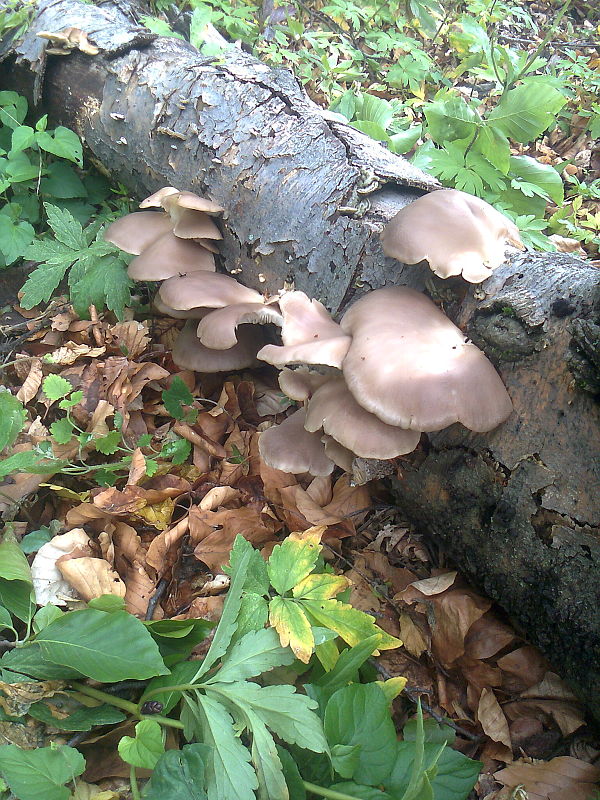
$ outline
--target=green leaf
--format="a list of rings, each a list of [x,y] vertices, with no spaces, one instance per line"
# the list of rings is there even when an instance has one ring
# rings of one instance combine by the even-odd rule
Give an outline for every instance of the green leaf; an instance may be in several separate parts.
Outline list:
[[[68,462],[57,459],[53,459],[48,461],[42,461],[40,453],[35,450],[20,451],[0,462],[0,478],[18,472],[25,472],[35,474],[53,474]]]
[[[18,259],[23,257],[27,248],[33,240],[35,235],[34,228],[27,222],[23,221],[15,223],[6,215],[0,213],[0,251],[3,255],[6,264],[9,265]]]
[[[320,719],[314,711],[318,705],[312,699],[297,693],[292,685],[276,685],[262,687],[252,682],[245,681],[231,684],[215,684],[207,688],[207,693],[214,697],[226,697],[230,703],[242,709],[251,708],[268,728],[284,741],[314,752],[328,752],[328,745],[324,735]],[[218,691],[218,695],[212,695],[213,691]]]
[[[122,435],[120,431],[111,431],[105,436],[100,438],[94,439],[94,446],[96,450],[106,455],[112,455],[118,450],[121,444]]]
[[[4,539],[0,544],[0,604],[8,609],[21,620],[26,621],[32,617],[34,598],[30,568],[24,553],[16,542]]]
[[[23,750],[13,745],[2,745],[0,749],[0,772],[14,794],[21,800],[38,800],[42,797],[46,800],[67,800],[71,792],[70,788],[65,787],[65,783],[72,783],[76,777],[82,773],[85,767],[85,761],[82,755],[73,748],[61,745],[30,750]]]
[[[123,318],[125,306],[130,302],[130,287],[134,284],[127,275],[125,262],[120,254],[112,254],[101,257],[94,251],[97,249],[94,243],[86,253],[81,253],[73,266],[69,275],[69,284],[71,292],[71,299],[75,309],[80,316],[88,318],[90,305],[94,305],[98,308],[108,307],[119,319]]]
[[[251,753],[259,784],[259,796],[275,800],[290,800],[282,766],[274,739],[262,721],[252,712],[246,711],[243,716],[252,731],[252,742]]]
[[[33,642],[4,654],[0,660],[0,668],[2,669],[3,679],[9,682],[22,682],[27,681],[23,676],[40,680],[57,680],[78,678],[82,677],[81,673],[70,667],[62,666],[51,663],[45,658],[39,644]]]
[[[208,652],[198,671],[198,677],[205,674],[226,652],[236,628],[236,623],[240,608],[242,591],[251,554],[247,551],[239,560],[236,570],[231,573],[232,580],[223,608],[220,620]],[[239,533],[235,540],[243,537]]]
[[[13,629],[13,621],[11,616],[8,610],[4,607],[0,605],[0,630]]]
[[[43,302],[47,302],[50,298],[64,276],[66,271],[70,265],[70,261],[64,261],[60,263],[44,263],[37,267],[29,276],[21,290],[22,293],[21,304],[25,309],[31,309]],[[31,258],[30,254],[26,253],[26,258]]]
[[[24,152],[19,152],[9,155],[4,170],[7,176],[13,184],[33,180],[38,178],[41,172],[41,168],[39,164],[33,164]]]
[[[73,389],[72,384],[66,379],[61,376],[53,374],[49,374],[43,381],[42,386],[44,393],[49,400],[54,401],[58,400],[68,395]]]
[[[395,729],[390,714],[389,705],[381,689],[375,684],[353,684],[336,691],[327,704],[325,711],[324,724],[327,740],[330,744],[359,745],[360,751],[358,761],[351,777],[357,782],[375,786],[385,782],[385,778],[389,775],[397,745]]]
[[[88,607],[96,609],[103,612],[112,613],[116,611],[121,611],[125,609],[125,599],[122,597],[114,595],[103,595],[91,599],[88,603]]]
[[[333,783],[329,788],[334,791],[354,797],[358,800],[396,800],[400,795],[392,797],[391,795],[374,787],[361,785],[354,782]],[[439,798],[439,800],[445,800],[445,798]]]
[[[478,778],[482,767],[481,762],[471,760],[456,750],[446,747],[437,760],[436,773],[431,782],[434,797],[445,800],[466,800]],[[408,786],[408,779],[415,755],[415,743],[411,741],[397,742],[397,752],[389,780],[384,782],[388,790],[395,796],[402,796]],[[440,745],[436,743],[424,744],[424,756],[423,765],[426,769],[434,760],[439,753]]]
[[[356,120],[350,124],[359,131],[376,140],[390,144],[391,140],[385,129],[378,124],[374,122],[366,120]]]
[[[57,443],[63,445],[69,443],[74,434],[73,424],[65,417],[56,421],[50,425],[50,431],[52,436]]]
[[[181,437],[177,437],[172,440],[164,442],[160,454],[160,458],[169,459],[175,465],[181,464],[185,462],[191,453],[191,443],[187,440]]]
[[[45,627],[58,618],[62,617],[63,613],[60,608],[50,603],[48,603],[37,611],[33,618],[33,629],[35,633],[39,633]]]
[[[143,800],[188,800],[208,800],[204,789],[205,777],[205,764],[210,752],[209,748],[203,744],[184,745],[181,750],[170,750],[164,753],[157,762],[152,775],[143,792]]]
[[[274,547],[267,566],[268,573],[271,584],[277,593],[281,595],[290,590],[314,569],[321,549],[321,545],[312,540],[288,538],[281,544]]]
[[[347,778],[351,778],[358,766],[359,762],[361,747],[359,744],[351,745],[346,745],[336,744],[332,749],[331,754],[332,760],[332,764],[336,772],[342,777]]]
[[[390,649],[400,646],[400,641],[377,627],[373,617],[346,604],[333,600],[316,601],[312,600],[299,600],[300,605],[313,623],[332,629],[350,645],[355,645],[367,638],[376,634],[380,636],[378,649]]]
[[[0,391],[0,451],[7,447],[10,447],[15,441],[23,428],[27,415],[26,411],[20,401],[8,391]]]
[[[488,161],[505,175],[508,173],[510,156],[510,145],[508,140],[504,134],[497,128],[493,125],[487,124],[481,128],[476,142],[476,146]]]
[[[389,101],[367,93],[362,93],[362,105],[359,116],[361,121],[369,122],[377,125],[385,132],[390,124],[394,116],[394,107]]]
[[[29,707],[28,715],[46,724],[64,731],[88,731],[97,726],[118,724],[126,719],[125,715],[113,706],[106,704],[90,707],[82,706],[67,717],[60,717],[54,715],[48,702],[41,701]]]
[[[45,201],[44,206],[46,213],[48,223],[58,241],[62,243],[72,250],[77,251],[87,248],[87,242],[83,232],[81,224],[77,221],[69,211],[60,208]]]
[[[162,400],[165,407],[169,414],[175,419],[180,420],[185,417],[184,405],[191,406],[194,401],[194,397],[185,383],[179,376],[175,376],[169,388],[162,392]]]
[[[214,626],[213,622],[203,619],[192,619],[188,620],[163,620],[144,623],[157,643],[161,654],[167,666],[171,666],[187,658],[194,648],[198,644],[206,638]]]
[[[207,681],[208,685],[215,682],[224,683],[243,680],[250,677],[255,677],[276,667],[289,665],[293,662],[294,656],[290,649],[281,646],[276,631],[270,628],[250,632],[236,642],[227,655],[220,669],[215,676]]]
[[[314,638],[309,620],[297,601],[277,596],[272,599],[269,604],[269,622],[276,630],[283,646],[289,645],[296,656],[304,663],[308,663],[314,649]]]
[[[250,753],[235,734],[231,716],[223,706],[211,697],[197,694],[197,703],[186,699],[186,706],[193,714],[200,729],[203,742],[213,748],[205,764],[209,800],[255,800],[254,790],[258,788],[257,776],[249,763]]]
[[[487,117],[487,122],[493,122],[494,126],[508,137],[518,142],[526,144],[537,138],[551,125],[557,114],[566,102],[566,98],[556,89],[550,80],[542,78],[534,77],[526,80],[520,85],[507,92]]]
[[[232,641],[237,641],[251,631],[256,631],[264,628],[268,621],[269,614],[267,600],[262,596],[252,592],[248,592],[243,594],[237,621],[237,626]]]
[[[161,726],[158,722],[151,720],[143,720],[135,725],[135,738],[127,736],[122,737],[118,744],[118,753],[124,761],[132,766],[140,768],[153,769],[161,756],[165,751]]]
[[[443,92],[438,98],[424,106],[424,111],[428,127],[428,131],[433,141],[440,145],[454,140],[471,139],[481,124],[481,120],[475,111],[462,97]]]
[[[405,154],[414,147],[422,133],[422,125],[420,124],[413,125],[406,130],[390,135],[391,147],[392,151],[397,154]]]
[[[557,205],[561,205],[564,199],[564,186],[561,176],[551,164],[544,164],[528,156],[512,156],[510,160],[510,169],[509,176],[518,178],[518,182],[527,182],[539,188],[545,196],[551,198]]]
[[[326,700],[336,691],[351,682],[357,680],[359,667],[377,650],[379,641],[379,633],[368,637],[353,647],[344,649],[340,654],[334,668],[315,682],[315,686],[318,687],[318,700]]]
[[[235,539],[233,547],[230,553],[230,566],[224,569],[227,574],[232,575],[238,570],[241,559],[247,554],[249,558],[244,586],[244,592],[267,596],[269,591],[269,579],[266,563],[259,551],[254,548],[244,537],[239,536]]]
[[[51,662],[72,667],[88,677],[106,683],[132,679],[144,679],[167,673],[156,644],[142,622],[126,612],[120,611],[108,614],[91,608],[71,612],[52,623],[38,635],[37,640],[45,657]]]
[[[73,167],[63,162],[55,162],[48,165],[46,177],[42,178],[40,188],[42,194],[49,195],[55,198],[63,199],[74,198],[83,198],[87,197],[87,193],[86,188]]]
[[[280,760],[282,764],[284,775],[289,792],[289,800],[306,800],[306,790],[297,765],[289,751],[277,744],[277,749]]]
[[[83,165],[83,158],[82,145],[80,139],[74,132],[63,126],[59,126],[51,133],[44,131],[40,131],[36,133],[36,142],[41,149],[52,154],[77,163],[81,168]]]
[[[181,700],[182,692],[178,690],[172,691],[170,687],[190,684],[195,677],[198,667],[197,662],[191,661],[185,661],[177,664],[173,667],[171,673],[167,675],[157,677],[150,681],[142,697],[142,702],[146,702],[146,699],[155,700],[163,704],[163,713],[168,714],[177,704]],[[153,691],[164,688],[165,691],[155,694]]]

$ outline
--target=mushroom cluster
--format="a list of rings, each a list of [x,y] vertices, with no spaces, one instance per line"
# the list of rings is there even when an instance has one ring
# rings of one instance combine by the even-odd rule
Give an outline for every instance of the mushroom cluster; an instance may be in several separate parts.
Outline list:
[[[422,432],[433,432],[457,422],[474,431],[487,432],[503,422],[513,409],[502,380],[488,360],[425,294],[401,286],[372,291],[352,304],[337,324],[323,305],[300,291],[287,291],[269,299],[226,275],[215,272],[214,254],[221,235],[211,216],[223,210],[218,205],[190,193],[166,186],[142,202],[140,207],[164,209],[133,213],[110,225],[104,237],[133,255],[128,274],[136,280],[163,281],[154,301],[159,311],[186,321],[171,354],[176,365],[205,373],[244,369],[265,362],[279,369],[280,390],[301,406],[281,423],[263,430],[258,447],[266,464],[286,472],[322,476],[330,474],[336,465],[351,472],[355,458],[388,460],[415,450]],[[424,196],[402,210],[389,223],[382,235],[384,252],[408,264],[426,260],[440,277],[462,274],[470,282],[483,280],[504,258],[505,241],[522,247],[516,226],[485,202],[455,190],[440,190]],[[262,324],[280,327],[281,345],[267,342]]]
[[[257,365],[256,354],[266,342],[263,332],[251,325],[271,323],[279,325],[282,319],[275,298],[267,302],[260,293],[245,287],[233,278],[216,272],[214,254],[219,252],[217,242],[223,236],[211,216],[223,211],[220,206],[189,191],[180,191],[173,187],[164,187],[141,202],[142,211],[131,213],[111,224],[104,233],[104,238],[126,252],[137,256],[129,263],[128,274],[132,279],[142,281],[163,281],[154,302],[158,312],[186,321],[173,349],[173,359],[178,366],[208,373],[241,369]],[[162,207],[162,211],[144,210]]]
[[[457,422],[476,432],[490,431],[509,416],[513,405],[499,376],[484,354],[423,294],[405,287],[391,287],[370,292],[351,306],[337,325],[322,306],[299,291],[285,294],[279,300],[283,320],[281,334],[284,346],[266,345],[258,354],[258,358],[283,369],[279,376],[280,388],[289,397],[304,404],[282,424],[263,432],[259,445],[261,455],[268,465],[288,472],[327,475],[336,464],[349,471],[355,458],[391,459],[415,450],[422,432],[434,432]]]

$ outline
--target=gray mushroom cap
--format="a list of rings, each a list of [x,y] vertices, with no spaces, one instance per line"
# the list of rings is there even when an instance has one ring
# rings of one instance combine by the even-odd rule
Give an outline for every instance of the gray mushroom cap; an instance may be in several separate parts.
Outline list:
[[[296,474],[309,473],[314,476],[325,476],[331,474],[335,464],[325,455],[325,447],[318,434],[307,432],[304,427],[306,409],[302,408],[289,416],[281,423],[262,432],[259,441],[259,450],[261,457],[268,466],[289,473]]]
[[[169,216],[163,212],[144,211],[128,214],[118,219],[106,228],[103,235],[105,241],[111,242],[125,252],[135,255],[139,255],[161,236],[173,230],[173,223]]]
[[[343,365],[343,373],[349,390],[360,405],[388,424],[418,431],[437,431],[458,421],[473,431],[483,432],[491,430],[506,419],[512,411],[512,403],[498,374],[483,353],[422,293],[403,287],[393,287],[374,291],[357,301],[342,318],[341,328],[353,338]]]
[[[202,319],[198,326],[197,333],[199,340],[209,348],[222,349],[233,347],[237,341],[236,331],[239,325],[246,324],[257,324],[262,325],[271,323],[281,327],[282,317],[276,305],[267,305],[256,303],[239,303],[215,310]]]
[[[409,430],[387,424],[358,404],[346,386],[343,378],[335,378],[327,381],[316,390],[308,402],[305,425],[307,431],[314,432],[321,430],[356,455],[363,458],[390,459],[411,452],[416,448],[421,435],[419,431]]]
[[[425,259],[434,273],[443,278],[461,274],[466,281],[477,283],[486,279],[505,259],[505,247],[507,242],[524,250],[517,227],[510,219],[480,198],[454,189],[442,189],[422,196],[399,211],[386,226],[382,234],[382,241],[384,254],[406,264],[415,264]]]
[[[142,253],[131,261],[128,268],[128,276],[135,280],[157,281],[198,271],[215,271],[215,262],[213,254],[198,244],[179,238],[169,231],[158,238],[144,249]]]
[[[244,286],[231,277],[219,273],[195,272],[188,275],[170,278],[161,285],[159,292],[161,300],[167,305],[178,310],[188,310],[199,307],[221,308],[230,305],[241,303],[252,303],[263,304],[263,298],[261,294]]]
[[[196,335],[197,320],[188,320],[175,342],[172,353],[173,360],[179,367],[206,373],[228,372],[256,366],[256,353],[264,341],[260,329],[253,326],[245,326],[238,331],[238,343],[233,347],[225,350],[217,350],[208,348],[201,344]]]

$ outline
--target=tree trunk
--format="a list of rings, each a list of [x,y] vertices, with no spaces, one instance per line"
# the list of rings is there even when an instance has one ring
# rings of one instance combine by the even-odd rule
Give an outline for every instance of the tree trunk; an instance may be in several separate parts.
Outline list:
[[[154,39],[128,12],[111,5],[96,7],[71,0],[42,0],[28,34],[18,46],[0,45],[0,55],[6,58],[0,78],[5,87],[24,91],[50,113],[52,121],[73,127],[85,140],[93,158],[141,198],[166,183],[208,195],[227,209],[224,222],[223,267],[249,286],[274,291],[288,280],[338,313],[358,290],[396,283],[422,289],[430,273],[424,267],[406,267],[383,257],[377,233],[392,214],[422,191],[437,187],[436,181],[311,102],[287,71],[271,69],[236,48],[210,60],[179,39]],[[424,438],[424,448],[403,462],[403,477],[394,483],[399,505],[416,526],[441,538],[459,567],[507,610],[564,674],[600,720],[600,405],[600,271],[570,256],[525,254],[514,258],[480,287],[466,286],[458,279],[431,282],[448,312],[497,365],[513,400],[516,412],[492,434],[475,435],[458,426]],[[38,31],[58,31],[68,26],[82,28],[101,49],[100,55],[46,56]]]

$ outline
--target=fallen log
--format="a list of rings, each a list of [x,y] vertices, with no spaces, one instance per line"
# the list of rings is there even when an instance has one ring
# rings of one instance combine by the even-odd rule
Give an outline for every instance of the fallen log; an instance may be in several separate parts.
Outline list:
[[[311,102],[287,71],[271,69],[236,49],[208,59],[179,39],[157,39],[137,24],[134,13],[109,4],[100,8],[70,0],[41,0],[30,30],[21,42],[0,45],[2,87],[22,91],[48,112],[52,121],[73,127],[85,140],[92,158],[141,198],[166,183],[208,195],[226,208],[222,267],[250,286],[271,291],[291,282],[338,313],[358,291],[395,283],[422,289],[430,275],[426,268],[404,266],[383,257],[377,232],[396,211],[424,190],[436,189],[436,181]],[[496,363],[516,407],[509,421],[491,434],[474,435],[457,426],[423,438],[422,450],[402,463],[402,478],[393,483],[400,508],[416,527],[441,539],[460,569],[500,603],[573,685],[600,719],[600,405],[600,270],[570,256],[524,254],[513,258],[480,287],[466,286],[458,279],[428,283],[447,312]],[[62,31],[67,26],[81,28],[100,49],[99,55],[48,56],[38,31]]]

